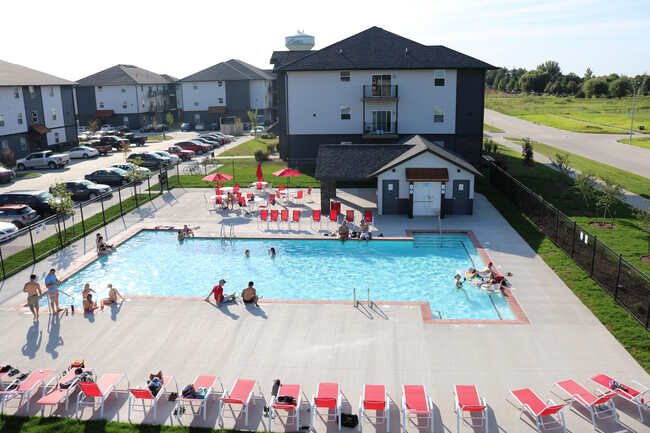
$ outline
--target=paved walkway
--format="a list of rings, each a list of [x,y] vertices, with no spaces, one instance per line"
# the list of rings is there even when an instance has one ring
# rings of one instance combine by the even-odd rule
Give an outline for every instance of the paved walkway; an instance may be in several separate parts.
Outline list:
[[[260,307],[230,306],[218,309],[200,299],[133,299],[94,315],[73,314],[54,319],[45,311],[39,323],[33,324],[29,313],[11,309],[24,298],[19,291],[32,269],[1,283],[0,294],[5,301],[0,307],[0,322],[3,333],[0,362],[18,366],[22,370],[45,368],[65,369],[73,359],[82,359],[98,373],[127,373],[132,386],[143,385],[148,374],[160,370],[167,375],[174,375],[180,388],[193,381],[197,374],[218,374],[227,388],[238,378],[258,379],[263,393],[252,409],[248,429],[269,430],[268,418],[262,417],[262,407],[269,402],[273,379],[302,384],[306,399],[311,397],[320,381],[341,382],[344,412],[356,413],[363,384],[385,383],[391,400],[391,431],[399,432],[401,385],[424,383],[434,402],[436,432],[455,431],[452,388],[453,384],[476,384],[490,407],[490,432],[535,432],[534,424],[504,400],[508,390],[530,387],[545,400],[553,396],[548,392],[552,383],[571,378],[581,382],[598,373],[606,373],[627,382],[632,378],[650,386],[650,377],[482,196],[476,195],[474,216],[449,216],[443,220],[443,229],[471,229],[501,271],[512,271],[511,289],[530,321],[530,325],[479,324],[424,324],[418,307],[377,302],[372,308],[363,305],[261,302]],[[218,235],[220,222],[234,223],[237,236],[291,236],[287,230],[258,230],[254,220],[244,215],[211,213],[202,200],[205,190],[175,190],[102,229],[111,242],[145,226],[190,224],[199,226],[198,235]],[[42,282],[43,273],[53,265],[62,276],[93,256],[94,242],[91,236],[34,267]],[[376,227],[386,236],[403,236],[406,229],[433,229],[431,218],[407,218],[403,216],[377,216]],[[641,424],[636,408],[619,400],[620,426],[609,420],[599,422],[600,432],[649,431],[650,423]],[[128,421],[126,384],[116,398],[107,402],[104,417],[110,420]],[[360,210],[373,203],[374,190],[340,192],[344,207]],[[564,410],[570,432],[592,432],[588,413],[577,408]],[[181,424],[216,427],[216,402],[209,401],[207,421],[185,414]],[[169,401],[159,402],[157,423],[178,424]],[[337,432],[336,426],[318,421],[313,426],[316,432]],[[307,230],[304,223],[301,235],[322,238],[324,230]],[[133,414],[132,422],[153,422],[152,415]],[[243,423],[226,420],[225,427],[246,429]],[[53,412],[64,417],[75,414],[61,406]],[[85,410],[81,418],[98,417],[100,411]],[[315,206],[320,200],[316,196],[303,207]],[[364,432],[375,431],[373,425],[363,424]],[[303,405],[303,425],[310,421]],[[485,431],[466,427],[460,431]],[[38,413],[33,404],[29,414]],[[365,198],[354,200],[358,192]]]

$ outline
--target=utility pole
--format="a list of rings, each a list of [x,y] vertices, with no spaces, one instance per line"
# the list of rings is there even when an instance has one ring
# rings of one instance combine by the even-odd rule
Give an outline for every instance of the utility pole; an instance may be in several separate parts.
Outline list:
[[[632,142],[633,124],[634,118],[635,104],[636,90],[639,86],[640,87],[642,88],[645,82],[637,81],[635,86],[633,83],[633,99],[632,114],[631,119],[630,134],[629,143],[631,146]]]

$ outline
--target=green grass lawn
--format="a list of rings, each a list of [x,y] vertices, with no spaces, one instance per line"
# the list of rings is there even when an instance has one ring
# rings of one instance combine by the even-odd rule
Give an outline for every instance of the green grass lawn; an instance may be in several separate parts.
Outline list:
[[[489,132],[503,133],[504,131],[491,125],[485,124],[484,122],[483,126],[483,130]]]
[[[583,172],[591,169],[596,176],[608,176],[623,187],[625,189],[638,195],[650,198],[650,179],[587,158],[561,150],[552,146],[542,143],[534,142],[534,152],[555,159],[557,153],[566,153],[570,155],[569,161],[569,165],[573,168]],[[504,137],[508,140],[521,145],[523,140],[511,137]]]
[[[633,137],[632,140],[632,145],[644,148],[646,148],[650,149],[650,137]],[[618,142],[626,144],[630,144],[630,142],[629,138],[627,138],[623,139],[617,140]]]
[[[564,130],[585,133],[624,133],[624,131],[581,121],[550,114],[535,114],[531,115],[523,115],[517,117],[536,123]]]
[[[253,156],[256,149],[267,150],[267,144],[273,143],[277,145],[279,141],[279,138],[271,139],[267,139],[257,138],[248,141],[237,146],[227,151],[220,154],[219,156],[233,156],[240,155],[238,156],[248,155]]]
[[[610,132],[621,133],[621,130],[610,130],[607,126],[625,129],[629,130],[631,118],[632,98],[584,98],[543,96],[488,94],[486,100],[486,108],[501,112],[513,116],[527,119],[542,124],[568,130],[580,132]],[[650,125],[650,96],[637,96],[635,106],[635,125]],[[591,123],[563,121],[558,120],[557,115]],[[604,127],[601,131],[593,130],[596,126]]]

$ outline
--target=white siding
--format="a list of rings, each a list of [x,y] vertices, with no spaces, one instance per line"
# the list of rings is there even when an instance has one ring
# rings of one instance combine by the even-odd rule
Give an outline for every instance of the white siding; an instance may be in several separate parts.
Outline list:
[[[251,110],[258,109],[266,109],[270,107],[270,96],[269,91],[270,81],[260,80],[251,80],[250,83],[250,97],[249,106]]]
[[[0,114],[3,114],[5,126],[0,127],[0,136],[24,132],[27,131],[24,103],[22,95],[22,90],[19,86],[19,98],[14,98],[13,86],[6,87],[0,87]],[[23,124],[19,125],[17,121],[17,113],[22,113],[23,117]]]
[[[182,82],[182,106],[184,111],[207,111],[209,106],[225,106],[227,102],[226,99],[226,84],[223,80],[220,88],[217,81],[197,82],[197,89],[194,89],[194,82]],[[218,102],[221,97],[223,102]],[[197,101],[198,105],[193,104]]]
[[[66,141],[65,127],[61,127],[59,128],[51,128],[51,132],[50,132],[46,134],[47,138],[47,141],[48,145],[54,145],[58,144],[55,140],[55,133],[59,133],[59,143],[62,143]]]
[[[95,87],[95,91],[97,110],[114,110],[115,114],[128,113],[138,113],[137,106],[138,102],[136,98],[136,86],[132,85],[125,85],[125,92],[121,92],[122,86],[102,86],[102,90],[100,93],[97,86]],[[127,108],[123,109],[123,101],[127,101]],[[100,102],[104,103],[104,107],[100,107]],[[145,85],[145,91],[149,90]],[[139,91],[139,85],[137,90]]]
[[[398,133],[403,134],[419,133],[424,134],[453,134],[455,130],[456,90],[457,77],[456,70],[446,70],[445,86],[434,86],[433,70],[415,70],[369,71],[350,71],[350,82],[340,82],[340,71],[329,71],[287,72],[288,124],[290,134],[361,134],[363,130],[363,85],[371,86],[373,74],[391,75],[391,85],[397,85],[399,98],[397,113],[395,109],[395,102],[379,99],[366,101],[365,123],[372,123],[372,110],[392,110],[392,122],[398,121]],[[433,107],[437,105],[445,106],[445,122],[433,123]],[[351,120],[340,120],[340,110],[343,106],[351,108]]]
[[[61,91],[59,86],[52,86],[53,96],[50,96],[50,86],[41,86],[41,93],[44,115],[43,124],[51,129],[64,126],[64,117],[63,106],[61,96]],[[52,111],[54,108],[56,115],[56,120],[52,120]]]

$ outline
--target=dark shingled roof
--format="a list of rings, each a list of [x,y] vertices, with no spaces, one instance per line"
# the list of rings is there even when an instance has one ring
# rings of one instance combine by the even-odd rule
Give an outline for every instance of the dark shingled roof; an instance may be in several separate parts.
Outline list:
[[[334,144],[320,145],[319,150],[315,178],[319,180],[368,180],[412,158],[425,152],[429,152],[477,176],[483,176],[480,172],[459,155],[432,143],[417,134],[403,140],[396,144],[358,144],[354,145]]]
[[[32,69],[19,65],[0,60],[0,86],[27,86],[31,85],[36,86],[57,86],[74,85],[74,82],[60,78]]]
[[[162,77],[166,79],[169,83],[175,83],[177,80],[178,82],[178,78],[171,76],[167,74],[161,74]]]
[[[360,33],[317,51],[309,51],[307,55],[297,58],[275,56],[279,52],[274,52],[271,62],[276,58],[279,64],[276,64],[275,70],[292,71],[333,70],[403,69],[496,69],[492,65],[443,46],[427,46],[405,38],[377,27],[372,27]]]
[[[124,65],[120,64],[83,78],[77,81],[80,86],[99,86],[122,85],[137,85],[166,84],[170,81],[163,76],[147,70],[131,65]]]
[[[271,56],[270,63],[274,65],[274,70],[303,57],[317,51],[274,51]]]
[[[252,80],[271,80],[275,78],[270,75],[261,69],[236,59],[232,59],[225,62],[220,63],[179,80],[182,82],[221,81]]]

